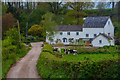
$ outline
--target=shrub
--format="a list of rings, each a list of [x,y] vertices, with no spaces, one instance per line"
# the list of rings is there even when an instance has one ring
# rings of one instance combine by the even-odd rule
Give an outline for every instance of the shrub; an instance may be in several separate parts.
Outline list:
[[[48,52],[52,54],[53,52],[53,48],[50,44],[46,44],[43,48],[42,51],[44,52]]]
[[[58,43],[55,45],[60,46],[64,46],[64,44],[62,43]]]
[[[47,42],[43,42],[45,45],[50,43]]]

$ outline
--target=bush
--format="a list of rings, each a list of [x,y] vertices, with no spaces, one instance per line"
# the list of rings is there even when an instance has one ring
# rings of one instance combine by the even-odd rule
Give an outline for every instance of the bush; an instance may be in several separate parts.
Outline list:
[[[42,51],[44,52],[48,52],[52,54],[53,54],[53,48],[50,44],[46,44],[43,48]]]
[[[50,43],[47,42],[43,42],[45,45]]]
[[[64,46],[64,44],[62,43],[58,43],[55,45],[60,46]]]

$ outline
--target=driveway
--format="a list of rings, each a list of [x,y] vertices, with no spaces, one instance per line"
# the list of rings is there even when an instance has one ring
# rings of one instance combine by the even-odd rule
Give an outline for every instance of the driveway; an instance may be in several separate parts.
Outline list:
[[[32,47],[32,49],[26,54],[28,55],[26,55],[18,61],[17,62],[17,63],[12,66],[9,71],[6,77],[7,78],[40,78],[40,77],[37,72],[37,68],[36,67],[37,61],[41,52],[41,46],[42,42],[34,42],[36,43],[31,43]]]

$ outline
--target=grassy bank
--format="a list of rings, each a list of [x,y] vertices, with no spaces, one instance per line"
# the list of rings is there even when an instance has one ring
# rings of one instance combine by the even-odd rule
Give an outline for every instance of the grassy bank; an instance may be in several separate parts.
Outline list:
[[[118,73],[118,67],[120,66],[118,60],[118,53],[112,54],[101,54],[103,53],[97,54],[79,54],[76,56],[71,55],[73,54],[67,55],[63,55],[63,57],[62,58],[56,57],[55,53],[51,53],[53,48],[51,47],[49,46],[51,45],[45,45],[43,49],[41,54],[40,55],[37,65],[37,69],[39,74],[43,79],[47,78],[51,79],[56,78],[87,78],[91,79],[106,78],[119,78],[118,75],[119,71]],[[50,49],[45,49],[45,48],[49,48]]]
[[[17,49],[17,53],[15,52],[11,52],[10,49],[6,48],[7,49],[3,48],[2,47],[3,50],[3,52],[2,55],[3,53],[2,58],[2,78],[5,78],[7,73],[8,73],[9,70],[12,65],[19,59],[25,56],[31,48],[30,46],[26,51],[24,44],[21,49]],[[10,51],[10,53],[9,53],[5,55],[4,54],[6,53],[5,50]],[[18,54],[18,52],[19,52],[19,53]]]

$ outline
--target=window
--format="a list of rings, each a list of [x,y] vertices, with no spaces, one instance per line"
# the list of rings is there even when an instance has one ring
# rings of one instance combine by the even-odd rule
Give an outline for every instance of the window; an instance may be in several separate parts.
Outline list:
[[[67,32],[67,35],[70,35],[70,32]]]
[[[108,36],[110,36],[110,33],[108,33]]]
[[[94,34],[94,38],[95,37],[98,35]]]
[[[89,37],[89,34],[86,34],[86,37]]]
[[[108,21],[108,25],[110,25],[110,21]]]
[[[79,32],[76,32],[76,35],[79,35]]]
[[[73,42],[74,40],[74,38],[69,38],[69,42]]]
[[[67,38],[63,38],[63,42],[67,42]]]
[[[100,45],[102,42],[102,40],[99,40]]]
[[[64,33],[60,32],[60,36],[61,35]]]

